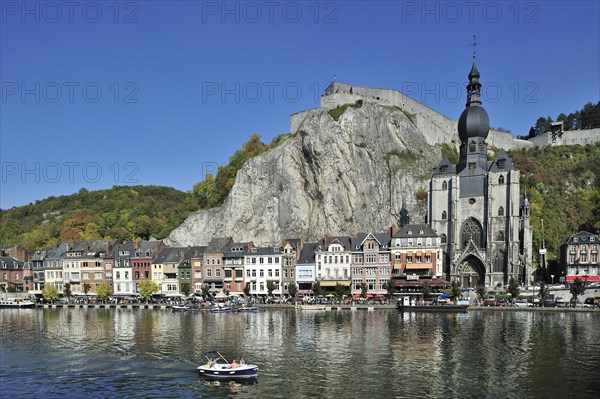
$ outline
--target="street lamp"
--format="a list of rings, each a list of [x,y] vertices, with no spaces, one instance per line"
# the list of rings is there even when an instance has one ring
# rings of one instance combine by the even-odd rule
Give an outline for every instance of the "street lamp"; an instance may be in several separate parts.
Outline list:
[[[553,274],[551,274],[552,282],[553,286],[554,284],[554,279],[555,275]]]

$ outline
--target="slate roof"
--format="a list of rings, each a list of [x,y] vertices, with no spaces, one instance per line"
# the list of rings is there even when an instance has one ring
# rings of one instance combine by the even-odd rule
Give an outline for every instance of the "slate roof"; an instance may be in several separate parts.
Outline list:
[[[426,224],[410,224],[399,228],[397,232],[392,236],[395,238],[400,238],[423,237],[438,237],[438,233]],[[422,235],[419,231],[423,231]],[[413,234],[409,234],[410,231]]]
[[[217,237],[211,239],[205,251],[207,253],[224,253],[228,250],[229,246],[234,240],[230,237]]]
[[[255,247],[251,250],[245,255],[252,256],[270,256],[268,255],[276,256],[283,255],[283,251],[282,251],[281,247],[277,246],[273,247],[274,246],[270,246],[268,247]]]
[[[387,233],[366,233],[357,233],[356,237],[352,237],[351,244],[353,251],[362,250],[362,245],[369,235],[371,235],[378,241],[380,245],[380,249],[389,249],[389,246],[391,239],[390,235]]]
[[[230,243],[228,248],[226,252],[224,252],[223,258],[237,258],[242,257],[248,252],[248,248],[250,244],[250,243],[245,242],[247,243]]]
[[[596,243],[600,243],[600,239],[599,236],[589,232],[585,231],[581,231],[571,236],[566,242],[566,244],[579,244]]]
[[[509,171],[514,169],[514,165],[512,160],[507,154],[504,149],[500,149],[500,150],[495,160],[491,164],[488,169],[490,172],[494,172]],[[499,163],[504,160],[504,167],[502,168],[499,167]]]
[[[316,243],[305,243],[300,253],[300,256],[296,264],[296,265],[309,264],[315,264],[315,252],[319,244],[315,242]]]
[[[327,251],[327,248],[333,243],[338,243],[342,245],[345,251],[351,251],[351,246],[350,237],[346,236],[327,236],[327,243],[325,246],[325,236],[318,242],[319,246],[317,250]]]
[[[455,175],[456,173],[456,165],[452,164],[448,159],[446,155],[444,157],[436,167],[435,167],[433,172],[433,176],[442,175]],[[446,171],[442,173],[443,167],[446,167]]]
[[[166,247],[161,251],[159,255],[152,263],[153,264],[175,263],[179,263],[181,260],[181,251],[184,251],[184,255],[188,247]]]
[[[23,269],[24,263],[24,262],[16,260],[15,258],[7,256],[1,256],[0,259],[0,270],[7,270],[5,269],[16,270]]]

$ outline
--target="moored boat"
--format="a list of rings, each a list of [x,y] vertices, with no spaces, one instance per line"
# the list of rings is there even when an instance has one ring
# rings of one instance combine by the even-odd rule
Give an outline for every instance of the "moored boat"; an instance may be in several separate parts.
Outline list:
[[[469,305],[467,304],[460,304],[456,305],[452,304],[438,305],[416,305],[412,306],[403,304],[399,300],[396,305],[396,308],[401,311],[412,312],[466,312]]]
[[[228,313],[232,312],[233,309],[230,307],[222,307],[218,306],[220,307],[214,307],[210,309],[210,312],[213,313]]]
[[[202,365],[197,368],[200,376],[206,379],[223,380],[250,379],[258,377],[258,366],[251,364],[238,364],[235,362],[229,363],[218,351],[214,350],[205,353],[204,355],[207,360],[207,364]],[[222,359],[225,363],[218,363],[218,359]],[[216,356],[214,360],[211,357]]]
[[[18,299],[10,298],[5,301],[0,301],[0,308],[35,308],[36,306],[35,302],[31,302],[33,301]]]
[[[187,306],[180,306],[174,305],[176,306],[172,306],[171,309],[174,312],[185,312],[191,309]]]

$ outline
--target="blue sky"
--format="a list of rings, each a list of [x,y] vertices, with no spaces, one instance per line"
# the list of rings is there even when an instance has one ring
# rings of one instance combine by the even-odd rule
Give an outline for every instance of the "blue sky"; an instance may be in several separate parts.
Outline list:
[[[0,13],[0,154],[1,166],[0,207],[4,209],[52,196],[70,194],[83,187],[92,190],[132,184],[165,185],[188,191],[206,173],[216,169],[255,132],[267,143],[276,135],[289,132],[289,114],[316,107],[323,88],[333,79],[362,86],[398,89],[455,120],[464,109],[466,82],[472,55],[472,35],[477,34],[477,56],[486,107],[492,126],[510,128],[516,135],[525,134],[538,117],[571,112],[600,97],[600,3],[593,1],[488,2],[354,1],[238,2],[190,1],[81,1],[75,3],[1,0]]]

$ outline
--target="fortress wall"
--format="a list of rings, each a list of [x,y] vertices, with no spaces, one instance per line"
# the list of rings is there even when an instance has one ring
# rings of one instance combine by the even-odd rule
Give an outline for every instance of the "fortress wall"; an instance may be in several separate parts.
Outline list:
[[[553,138],[551,134],[547,132],[541,135],[528,139],[529,142],[538,147],[543,148],[547,146],[568,145],[591,145],[600,142],[600,128],[595,129],[577,130],[563,132],[563,134]]]

